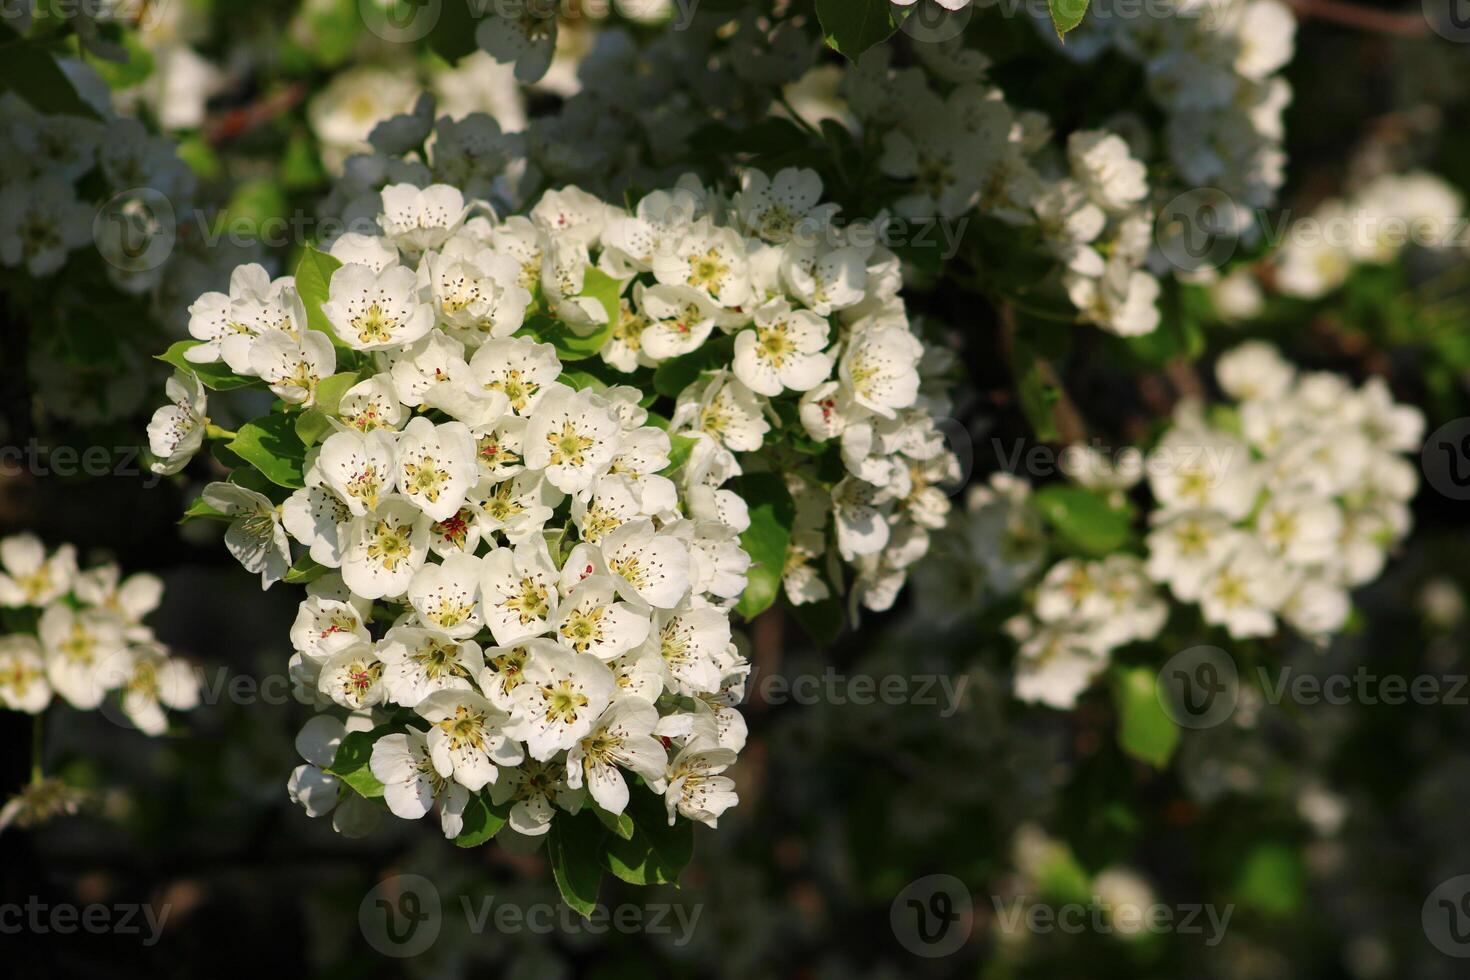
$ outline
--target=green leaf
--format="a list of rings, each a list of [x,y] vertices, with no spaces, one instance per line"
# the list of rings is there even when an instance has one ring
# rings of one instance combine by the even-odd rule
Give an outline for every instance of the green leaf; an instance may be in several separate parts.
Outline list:
[[[1054,28],[1059,39],[1064,41],[1067,33],[1079,26],[1089,6],[1089,0],[1048,0],[1048,6]]]
[[[662,362],[654,372],[654,388],[660,394],[674,399],[706,371],[714,370],[730,362],[733,355],[734,337],[723,335],[710,340],[698,349],[687,354]]]
[[[606,832],[597,818],[585,810],[579,814],[559,813],[553,822],[548,837],[548,854],[556,883],[564,902],[585,918],[589,918],[596,905],[602,870],[599,859]]]
[[[473,0],[443,0],[436,22],[426,37],[431,49],[452,64],[475,51],[476,20],[472,12]],[[421,15],[427,15],[430,9],[426,4]],[[485,10],[485,4],[473,7],[476,10]]]
[[[196,364],[185,359],[184,352],[199,345],[202,341],[188,340],[174,343],[164,354],[156,355],[155,359],[162,361],[182,370],[197,376],[205,387],[219,391],[232,390],[262,384],[259,378],[247,377],[235,374],[222,362]]]
[[[233,518],[207,504],[201,496],[193,501],[179,520],[180,524],[199,519],[219,520],[229,523]]]
[[[299,415],[295,424],[295,431],[305,446],[310,447],[334,431],[330,418],[338,414],[342,397],[361,380],[359,372],[349,371],[332,375],[320,382],[315,390],[315,406]]]
[[[1036,350],[1017,335],[1012,350],[1012,368],[1019,403],[1038,440],[1045,442],[1055,442],[1060,438],[1053,414],[1053,408],[1060,398],[1060,392],[1047,378],[1043,362]]]
[[[326,771],[336,776],[361,796],[368,798],[383,797],[384,785],[372,774],[370,767],[372,748],[378,739],[397,730],[394,725],[384,725],[367,732],[353,732],[346,735],[340,743],[333,763]]]
[[[1158,675],[1152,668],[1141,667],[1121,668],[1115,671],[1113,693],[1120,719],[1118,735],[1119,744],[1128,754],[1157,768],[1163,768],[1171,757],[1179,741],[1179,731],[1173,720],[1166,714],[1157,689]]]
[[[327,573],[329,569],[325,566],[321,565],[308,556],[303,556],[292,565],[283,578],[285,582],[293,584],[303,584],[314,580]]]
[[[833,596],[825,600],[797,605],[788,602],[786,605],[791,616],[815,643],[822,647],[830,646],[840,635],[845,619],[842,601]]]
[[[686,463],[694,448],[698,443],[698,439],[688,436],[674,434],[670,436],[671,449],[669,455],[669,463],[660,473],[667,475],[676,471]]]
[[[141,42],[135,33],[127,32],[122,34],[120,41],[126,53],[126,60],[121,63],[100,59],[89,62],[112,90],[131,88],[142,83],[153,73],[155,65],[153,55]]]
[[[269,415],[239,427],[236,437],[227,445],[229,450],[255,467],[263,476],[279,486],[295,489],[304,487],[303,474],[306,446],[295,430],[292,417],[284,415]]]
[[[1296,848],[1282,842],[1265,842],[1256,845],[1244,861],[1234,889],[1235,898],[1239,904],[1277,918],[1285,918],[1302,906],[1305,876],[1301,856]]]
[[[632,885],[645,886],[675,883],[678,875],[677,869],[671,869],[663,863],[646,835],[636,829],[629,839],[611,836],[605,839],[603,848],[599,856],[603,866],[619,879]]]
[[[854,62],[867,49],[887,39],[898,28],[889,0],[817,0],[816,9],[826,44]]]
[[[1101,494],[1083,487],[1063,484],[1052,484],[1037,491],[1033,496],[1034,505],[1044,519],[1071,548],[1089,557],[1104,557],[1117,551],[1128,542],[1131,532],[1128,513],[1111,507]]]
[[[673,826],[669,825],[663,796],[647,789],[646,784],[632,787],[628,806],[625,811],[633,820],[638,832],[646,839],[664,870],[668,881],[675,882],[679,874],[693,857],[693,823],[681,818]]]
[[[623,840],[631,840],[635,831],[633,822],[626,812],[619,814],[613,814],[594,804],[589,804],[594,814],[607,829]]]
[[[345,346],[336,334],[322,309],[322,305],[329,297],[329,285],[332,274],[343,264],[330,255],[308,245],[303,252],[295,272],[296,288],[305,308],[309,327],[327,334],[336,346]]]
[[[81,96],[53,57],[47,51],[27,40],[18,38],[8,29],[0,37],[7,38],[0,61],[0,88],[14,92],[18,97],[43,114],[63,114],[98,119],[98,114]]]
[[[517,336],[529,336],[541,342],[553,344],[562,362],[584,360],[597,354],[611,336],[613,327],[620,315],[620,293],[623,283],[594,268],[588,268],[585,274],[584,289],[578,296],[596,299],[606,313],[606,320],[587,334],[580,334],[559,318],[544,313],[530,317]]]
[[[752,564],[747,576],[747,585],[736,608],[746,620],[752,619],[770,606],[779,595],[790,537],[790,532],[795,516],[795,506],[782,476],[772,473],[752,473],[740,478],[738,491],[749,506],[750,526],[741,536],[742,546],[752,558]]]
[[[498,805],[491,803],[484,791],[472,794],[464,812],[464,824],[461,832],[454,840],[456,846],[464,848],[476,847],[489,841],[505,826],[513,801],[508,800]]]

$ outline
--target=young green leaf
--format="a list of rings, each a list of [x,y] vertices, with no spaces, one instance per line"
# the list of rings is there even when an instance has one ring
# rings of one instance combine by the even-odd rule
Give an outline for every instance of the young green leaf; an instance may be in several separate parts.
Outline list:
[[[596,905],[602,870],[599,858],[606,832],[598,818],[585,811],[578,814],[558,813],[548,834],[548,854],[556,883],[564,902],[585,918],[589,918]]]
[[[489,841],[504,827],[508,819],[509,811],[513,803],[508,800],[502,804],[496,805],[491,803],[486,792],[482,791],[471,795],[463,815],[463,827],[460,834],[454,840],[456,846],[464,848],[476,847]]]
[[[890,0],[817,0],[816,9],[826,44],[855,62],[863,52],[888,38],[898,27]]]
[[[367,732],[353,732],[346,735],[340,743],[333,763],[326,771],[334,775],[361,796],[368,798],[382,797],[384,790],[383,784],[371,773],[370,762],[373,746],[379,738],[396,730],[390,725],[384,725]]]
[[[1072,549],[1090,557],[1104,557],[1115,552],[1127,543],[1131,534],[1128,514],[1111,506],[1099,493],[1083,487],[1061,484],[1052,484],[1037,491],[1033,497],[1034,505],[1043,518]]]
[[[1048,6],[1054,28],[1059,39],[1064,42],[1067,33],[1079,26],[1089,6],[1089,0],[1048,0]]]
[[[164,354],[156,355],[155,359],[160,360],[184,371],[196,375],[204,386],[210,389],[220,391],[237,389],[262,384],[259,378],[241,376],[233,373],[223,362],[209,363],[194,363],[187,360],[184,355],[187,350],[200,345],[202,341],[188,340],[175,342]]]
[[[1157,689],[1157,674],[1152,668],[1141,667],[1121,668],[1115,672],[1113,689],[1119,720],[1118,743],[1128,754],[1157,768],[1164,768],[1179,742],[1179,729],[1165,711]]]
[[[342,264],[339,260],[308,245],[304,250],[295,272],[296,288],[305,308],[309,327],[327,334],[336,346],[345,346],[337,336],[328,319],[322,310],[322,305],[329,297],[329,284],[332,275]]]
[[[743,476],[739,481],[737,490],[748,504],[751,524],[741,536],[742,546],[751,557],[752,564],[747,575],[747,585],[736,608],[745,619],[751,620],[770,606],[779,595],[795,512],[795,506],[782,477],[773,473],[756,473]]]
[[[268,415],[239,427],[235,438],[228,445],[229,450],[250,464],[271,482],[283,487],[294,489],[304,486],[303,471],[306,446],[296,432],[293,418],[282,415]]]

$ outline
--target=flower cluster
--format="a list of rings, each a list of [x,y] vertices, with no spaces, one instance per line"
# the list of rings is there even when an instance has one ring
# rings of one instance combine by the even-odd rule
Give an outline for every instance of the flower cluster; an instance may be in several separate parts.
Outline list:
[[[1406,247],[1440,248],[1464,243],[1457,240],[1464,208],[1463,196],[1437,176],[1424,172],[1382,175],[1346,199],[1330,199],[1287,227],[1285,244],[1272,257],[1272,284],[1284,295],[1302,299],[1318,299],[1342,285],[1356,265],[1381,265],[1393,262]]]
[[[1120,550],[1103,558],[1063,557],[1038,576],[1047,555],[1046,522],[1028,485],[1002,473],[972,493],[968,525],[991,591],[1003,597],[1033,583],[1024,612],[1007,622],[1006,630],[1018,643],[1017,696],[1063,707],[1071,705],[1122,645],[1156,638],[1170,615],[1167,598],[1196,608],[1206,624],[1221,627],[1235,640],[1274,635],[1284,624],[1319,643],[1344,628],[1350,609],[1349,591],[1378,577],[1390,551],[1410,529],[1407,502],[1418,488],[1414,468],[1402,456],[1419,448],[1424,422],[1418,410],[1394,402],[1381,378],[1356,388],[1336,373],[1298,371],[1267,344],[1251,341],[1222,356],[1217,366],[1217,382],[1237,403],[1205,411],[1198,403],[1182,402],[1169,429],[1149,453],[1122,453],[1115,463],[1079,446],[1068,468],[1071,477],[1108,506],[1126,513],[1126,491],[1145,480],[1152,499],[1141,556]]]
[[[189,710],[198,704],[199,690],[193,671],[158,641],[143,619],[158,606],[164,585],[155,576],[139,573],[123,580],[116,565],[109,564],[79,571],[74,547],[64,544],[49,555],[41,541],[28,533],[0,539],[0,607],[8,611],[7,624],[29,624],[0,637],[0,707],[37,715],[49,707],[54,694],[79,711],[99,709],[109,694],[116,692],[122,713],[141,731],[156,736],[164,733],[169,723],[164,709]]]
[[[1093,10],[1058,49],[1072,59],[1088,63],[1110,49],[1143,67],[1149,95],[1167,116],[1163,144],[1184,188],[1217,188],[1238,206],[1236,231],[1246,232],[1251,220],[1249,209],[1273,206],[1285,175],[1283,112],[1291,99],[1291,86],[1279,74],[1294,55],[1296,22],[1290,7],[1279,0],[1229,0],[1223,3],[1184,2],[1147,10]],[[1053,27],[1043,16],[1036,24],[1043,36],[1055,41]]]
[[[167,138],[150,135],[140,121],[115,115],[107,88],[91,69],[79,63],[63,63],[97,117],[39,113],[11,92],[0,98],[0,128],[8,150],[0,159],[0,265],[24,268],[32,277],[54,277],[66,264],[70,254],[94,241],[106,262],[109,279],[120,291],[141,295],[158,285],[164,273],[164,261],[147,254],[147,243],[165,232],[159,222],[172,222],[172,215],[157,214],[149,203],[165,199],[175,211],[181,211],[193,194],[195,177]],[[136,196],[115,213],[98,211],[102,202],[124,193]],[[100,174],[100,183],[87,179]]]
[[[889,48],[871,49],[847,76],[846,89],[852,110],[865,125],[884,134],[879,169],[908,188],[893,204],[900,216],[956,218],[971,210],[1009,225],[1035,229],[1043,248],[1061,264],[1064,291],[1083,319],[1125,337],[1149,333],[1158,326],[1159,281],[1144,268],[1152,242],[1154,217],[1146,168],[1123,137],[1105,130],[1078,130],[1068,136],[1064,153],[1055,143],[1050,121],[1040,112],[1014,110],[1000,89],[985,80],[989,62],[980,52],[951,45],[919,46],[928,65],[894,69]]]

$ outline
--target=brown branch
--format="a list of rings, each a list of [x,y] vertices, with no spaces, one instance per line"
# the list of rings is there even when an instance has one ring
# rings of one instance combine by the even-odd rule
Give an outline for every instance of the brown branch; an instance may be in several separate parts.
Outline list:
[[[236,138],[290,111],[305,98],[307,87],[304,82],[297,82],[252,104],[227,111],[222,117],[205,124],[206,136],[211,146],[218,146]]]
[[[1367,32],[1385,34],[1405,38],[1424,38],[1431,34],[1431,26],[1423,13],[1406,13],[1377,10],[1338,0],[1286,0],[1299,17],[1321,20]]]

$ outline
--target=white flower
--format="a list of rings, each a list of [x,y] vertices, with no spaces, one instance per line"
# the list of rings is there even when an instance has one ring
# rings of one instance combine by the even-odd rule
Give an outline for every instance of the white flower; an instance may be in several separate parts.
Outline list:
[[[558,805],[566,809],[580,808],[581,795],[568,787],[565,766],[560,762],[544,762],[528,758],[515,768],[504,770],[490,789],[492,803],[498,806],[513,801],[508,818],[509,828],[524,836],[534,838],[543,836],[549,831]]]
[[[395,625],[378,645],[377,652],[384,664],[382,679],[386,701],[412,708],[429,695],[439,691],[453,690],[472,691],[474,680],[485,665],[479,645],[471,640],[457,640],[431,629]]]
[[[887,545],[891,531],[887,516],[893,507],[891,497],[882,489],[851,476],[846,476],[832,489],[832,507],[837,533],[838,548],[844,559],[851,561],[857,556],[876,554]]]
[[[665,797],[669,826],[673,825],[679,815],[714,828],[720,815],[738,802],[733,780],[721,774],[735,762],[737,757],[734,751],[719,745],[716,737],[700,732],[692,737],[669,764]]]
[[[482,247],[451,240],[441,253],[426,255],[419,269],[419,277],[430,289],[435,309],[442,324],[454,330],[467,342],[477,343],[487,338],[509,336],[521,327],[532,294],[519,285],[520,268],[514,260]]]
[[[540,80],[550,67],[555,49],[557,33],[555,12],[539,8],[535,3],[525,3],[518,18],[499,13],[481,20],[476,29],[475,43],[499,63],[515,65],[515,76],[520,82],[531,83]]]
[[[373,351],[407,346],[425,336],[434,327],[434,311],[422,300],[416,272],[406,266],[392,265],[376,273],[369,266],[350,264],[341,267],[332,274],[329,286],[329,299],[322,304],[322,310],[342,341],[356,350]]]
[[[900,323],[880,324],[873,325],[852,338],[840,361],[839,374],[843,384],[857,404],[886,418],[892,418],[898,410],[914,405],[919,389],[918,363],[922,353],[922,347],[914,336]]]
[[[1100,130],[1076,131],[1069,137],[1067,151],[1073,174],[1093,200],[1105,210],[1116,212],[1125,211],[1143,199],[1148,193],[1147,170],[1144,164],[1132,157],[1127,143],[1119,136]]]
[[[1190,510],[1175,513],[1159,523],[1146,538],[1148,553],[1146,571],[1154,581],[1166,583],[1177,598],[1187,601],[1197,601],[1201,594],[1206,577],[1225,560],[1238,544],[1240,535],[1219,512],[1208,510]]]
[[[479,580],[482,570],[482,560],[470,554],[456,554],[445,558],[441,564],[426,563],[414,576],[408,588],[408,597],[419,620],[430,628],[456,639],[466,639],[474,636],[481,627],[478,605]]]
[[[79,200],[72,185],[54,174],[44,174],[34,179],[9,182],[0,190],[0,262],[9,267],[24,265],[29,274],[38,278],[51,276],[65,265],[69,253],[86,245],[92,238],[93,210],[89,203]]]
[[[1069,624],[1040,625],[1022,616],[1007,622],[1006,629],[1021,645],[1016,664],[1015,692],[1018,699],[1061,709],[1074,708],[1077,699],[1107,665],[1107,660],[1085,634],[1075,632]]]
[[[638,334],[639,350],[651,360],[658,361],[680,356],[691,352],[703,345],[713,331],[717,309],[706,295],[692,287],[681,285],[656,285],[650,288],[635,290],[635,300],[645,322]]]
[[[591,732],[572,746],[567,754],[568,784],[573,789],[581,787],[584,781],[590,795],[603,810],[615,814],[621,814],[627,806],[629,795],[627,783],[619,768],[624,768],[642,777],[652,785],[661,780],[668,760],[663,744],[652,734],[660,718],[652,703],[637,697],[624,697],[612,703],[597,720]]]
[[[512,692],[515,708],[509,733],[525,743],[529,757],[544,762],[557,752],[570,748],[590,732],[594,723],[607,707],[616,689],[613,675],[605,665],[592,655],[550,649],[539,652],[524,665],[522,682]]]
[[[395,495],[382,500],[377,508],[353,519],[342,535],[344,546],[341,570],[344,581],[354,594],[370,599],[399,597],[406,592],[415,574],[426,560],[431,519],[406,498]]]
[[[518,415],[529,416],[535,411],[547,389],[563,371],[553,345],[538,343],[528,338],[509,337],[490,340],[479,348],[470,361],[470,369],[478,383],[486,390],[500,392],[508,398],[510,408]]]
[[[499,644],[506,645],[524,637],[541,635],[547,631],[557,611],[559,598],[556,585],[558,575],[543,538],[531,537],[512,548],[497,548],[483,559],[481,585],[483,619]]]
[[[409,254],[418,254],[442,246],[469,211],[459,189],[440,183],[423,189],[405,182],[384,187],[381,192],[382,210],[377,219],[384,234],[402,251]]]
[[[640,601],[656,608],[675,608],[690,588],[690,559],[687,547],[673,535],[657,532],[652,521],[641,519],[626,523],[609,533],[601,544],[601,557],[607,571],[616,577],[615,584],[627,601]]]
[[[202,342],[184,352],[186,359],[193,363],[211,363],[223,360],[233,373],[249,376],[252,372],[251,352],[258,337],[269,330],[278,330],[294,336],[307,328],[304,307],[290,277],[271,279],[262,265],[252,263],[238,266],[231,272],[229,294],[214,292],[204,293],[189,308],[188,333]]]
[[[524,759],[520,746],[505,735],[504,728],[511,718],[477,693],[466,690],[443,690],[431,694],[417,704],[414,710],[434,726],[428,731],[427,742],[431,758],[439,775],[454,780],[472,793],[497,780],[499,766],[516,766]]]
[[[1280,570],[1267,555],[1262,547],[1253,538],[1242,538],[1233,554],[1207,575],[1201,589],[1200,608],[1207,623],[1225,626],[1234,639],[1270,635],[1276,628],[1275,611],[1285,598]]]
[[[85,710],[94,709],[100,704],[107,690],[116,685],[117,678],[109,665],[125,654],[126,646],[123,624],[115,615],[95,610],[76,611],[58,601],[45,609],[36,630],[45,651],[47,679],[54,691],[74,707]]]
[[[319,564],[329,567],[339,567],[341,562],[341,534],[353,517],[349,506],[334,491],[322,484],[309,482],[308,486],[293,492],[281,508],[282,523],[291,537],[308,546],[310,558]]]
[[[531,657],[538,657],[547,651],[561,649],[552,639],[537,637],[521,639],[511,645],[487,648],[484,652],[485,665],[476,679],[480,688],[495,705],[505,711],[511,711],[515,703],[514,691],[524,680],[524,668]]]
[[[564,646],[578,653],[590,653],[604,661],[612,660],[626,651],[642,644],[650,629],[649,616],[628,603],[615,601],[616,591],[614,583],[608,576],[593,575],[581,581],[560,605],[560,614],[555,625],[556,638]]]
[[[329,336],[319,331],[306,329],[295,336],[278,330],[271,330],[262,334],[251,347],[250,358],[251,373],[265,380],[274,394],[289,404],[313,405],[317,384],[335,371],[336,355]]]
[[[671,681],[671,688],[682,694],[696,695],[717,692],[721,683],[721,671],[717,660],[731,644],[731,631],[728,615],[709,605],[657,613],[655,620],[656,630],[650,635],[646,649],[658,655],[659,660]]]
[[[383,736],[374,743],[369,764],[371,772],[384,786],[384,799],[393,815],[406,819],[420,819],[432,809],[439,809],[443,834],[450,839],[459,836],[463,828],[463,812],[469,801],[469,792],[462,784],[447,779],[439,774],[432,760],[424,732],[409,726],[405,732]]]
[[[1186,509],[1217,509],[1231,520],[1240,520],[1253,508],[1260,483],[1260,475],[1246,446],[1224,433],[1200,427],[1184,426],[1169,430],[1161,440],[1149,465],[1149,487],[1163,510]]]
[[[194,373],[179,370],[166,383],[166,393],[170,403],[156,410],[147,428],[150,451],[155,458],[150,464],[151,472],[167,475],[179,472],[202,447],[208,420],[206,414],[207,398],[203,384]]]
[[[232,519],[225,533],[225,546],[247,571],[260,574],[263,590],[283,578],[291,563],[289,539],[283,526],[280,509],[263,494],[235,484],[218,482],[207,485],[202,494],[203,502]]]
[[[6,708],[31,714],[40,714],[50,702],[52,691],[47,677],[42,647],[36,638],[21,633],[0,637],[0,705]]]
[[[550,484],[567,493],[578,493],[589,488],[597,476],[608,466],[618,449],[621,424],[604,399],[587,389],[576,391],[557,384],[547,391],[527,425],[523,445],[523,457],[527,468],[543,471]]]
[[[836,311],[855,306],[864,299],[867,275],[863,250],[849,246],[834,248],[822,244],[802,245],[792,243],[784,247],[780,274],[793,295],[818,315],[825,317]]]
[[[70,591],[77,573],[76,552],[71,545],[63,545],[49,558],[40,539],[31,534],[18,534],[0,540],[0,565],[4,570],[0,575],[0,604],[6,607],[45,606]]]
[[[168,656],[167,651],[155,644],[140,644],[128,648],[124,657],[125,671],[114,686],[121,688],[121,707],[124,714],[141,731],[150,736],[161,736],[167,729],[167,718],[164,709],[189,710],[197,706],[199,699],[199,687],[193,672],[187,664]],[[114,661],[109,667],[123,666]]]
[[[708,377],[706,381],[693,383],[679,396],[672,422],[674,430],[688,427],[710,435],[734,452],[753,452],[759,449],[771,427],[762,410],[759,397],[731,374],[721,371]]]
[[[481,481],[470,493],[470,504],[482,537],[490,540],[498,531],[513,545],[539,534],[565,495],[547,482],[539,473],[524,473],[512,479],[496,483]]]
[[[337,432],[327,438],[321,447],[316,469],[321,479],[345,504],[352,516],[361,516],[373,510],[394,491],[397,478],[395,437],[390,432],[374,430],[364,434],[353,431]]]
[[[742,222],[752,233],[770,242],[785,243],[799,229],[809,232],[825,229],[839,209],[838,204],[820,204],[823,188],[819,174],[809,169],[783,168],[771,179],[759,170],[748,170],[742,175],[741,190],[736,197],[736,206]]]
[[[1257,513],[1255,525],[1258,537],[1271,554],[1293,564],[1306,565],[1325,563],[1334,558],[1342,531],[1342,514],[1337,504],[1330,499],[1298,491],[1272,495]]]
[[[1240,401],[1276,399],[1286,394],[1296,377],[1295,368],[1283,359],[1275,347],[1263,342],[1247,342],[1222,355],[1216,365],[1216,377],[1222,389],[1230,396]]]
[[[351,710],[359,710],[381,703],[384,696],[383,677],[384,665],[370,642],[355,642],[340,647],[329,656],[321,668],[318,681],[318,690],[337,704]]]
[[[715,228],[706,218],[695,223],[671,246],[655,255],[651,268],[660,284],[688,286],[704,294],[717,306],[729,309],[741,306],[747,299],[750,287],[745,245],[738,232],[730,228]]]
[[[436,425],[426,417],[412,418],[400,436],[397,449],[396,481],[400,491],[434,521],[447,520],[457,512],[479,478],[476,441],[463,422],[449,422]]]
[[[736,336],[733,369],[740,381],[757,394],[774,397],[786,389],[803,392],[814,388],[830,375],[833,360],[823,352],[828,340],[829,328],[825,319],[805,310],[793,310],[785,300],[776,300],[757,309],[754,315],[754,329],[743,331]]]
[[[354,605],[348,602],[312,595],[301,604],[290,632],[293,648],[308,658],[319,663],[324,661],[334,653],[347,646],[371,641],[371,636],[363,622],[363,618]]]

